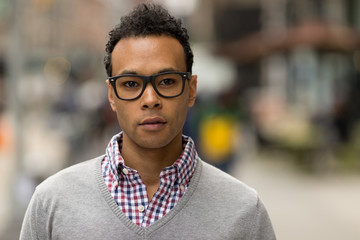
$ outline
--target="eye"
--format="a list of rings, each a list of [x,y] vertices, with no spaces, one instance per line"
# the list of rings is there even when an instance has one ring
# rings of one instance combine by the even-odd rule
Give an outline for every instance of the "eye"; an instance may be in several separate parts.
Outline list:
[[[134,88],[139,86],[139,84],[135,81],[127,81],[123,83],[124,86],[130,88]]]
[[[160,85],[167,86],[169,86],[175,83],[177,81],[175,79],[167,78],[165,79],[163,79],[160,83]]]

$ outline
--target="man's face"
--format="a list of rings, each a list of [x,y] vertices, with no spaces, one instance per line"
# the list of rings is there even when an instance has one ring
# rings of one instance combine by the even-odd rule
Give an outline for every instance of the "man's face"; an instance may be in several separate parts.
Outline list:
[[[109,101],[113,111],[117,114],[119,124],[123,131],[124,140],[124,144],[134,144],[139,147],[152,149],[165,147],[175,140],[181,141],[182,128],[185,122],[188,107],[193,106],[196,96],[196,85],[197,81],[196,76],[192,76],[191,80],[186,80],[183,94],[174,98],[161,98],[155,91],[150,83],[148,83],[141,97],[138,99],[130,101],[124,101],[117,98],[111,85],[108,84]],[[165,71],[171,71],[186,72],[185,54],[182,45],[174,38],[166,36],[148,36],[146,37],[131,37],[120,40],[115,47],[112,56],[112,75],[114,76],[126,73],[131,73],[148,76]]]

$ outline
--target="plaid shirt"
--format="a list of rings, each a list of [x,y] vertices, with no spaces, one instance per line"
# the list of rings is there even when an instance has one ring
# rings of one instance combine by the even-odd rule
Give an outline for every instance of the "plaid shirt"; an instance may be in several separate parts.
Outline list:
[[[137,225],[143,227],[147,227],[163,216],[173,208],[186,191],[196,166],[197,160],[197,155],[193,140],[189,137],[183,135],[183,154],[175,161],[173,165],[163,169],[160,174],[160,186],[149,202],[148,200],[146,187],[137,171],[126,166],[120,152],[122,145],[122,131],[112,138],[106,150],[106,155],[102,162],[102,171],[105,182],[109,190],[115,201],[127,217]]]

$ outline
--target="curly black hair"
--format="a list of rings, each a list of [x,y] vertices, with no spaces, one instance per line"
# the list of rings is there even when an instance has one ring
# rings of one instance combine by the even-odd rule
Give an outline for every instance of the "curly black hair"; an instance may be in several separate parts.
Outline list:
[[[188,72],[192,72],[193,58],[193,54],[189,42],[189,37],[186,28],[183,27],[180,19],[177,19],[170,15],[166,9],[160,5],[151,3],[141,3],[130,13],[128,15],[121,17],[120,24],[116,25],[109,33],[109,39],[106,45],[106,54],[104,60],[104,62],[107,74],[110,78],[112,75],[112,70],[111,55],[116,44],[122,39],[130,37],[157,35],[164,35],[173,37],[178,40],[184,49],[187,71]]]

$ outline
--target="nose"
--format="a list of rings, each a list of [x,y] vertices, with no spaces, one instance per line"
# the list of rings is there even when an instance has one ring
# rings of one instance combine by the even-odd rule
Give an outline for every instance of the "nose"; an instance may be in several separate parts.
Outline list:
[[[160,108],[161,106],[161,101],[160,97],[156,92],[153,87],[149,82],[146,86],[144,91],[141,97],[141,105],[142,109],[147,109]]]

